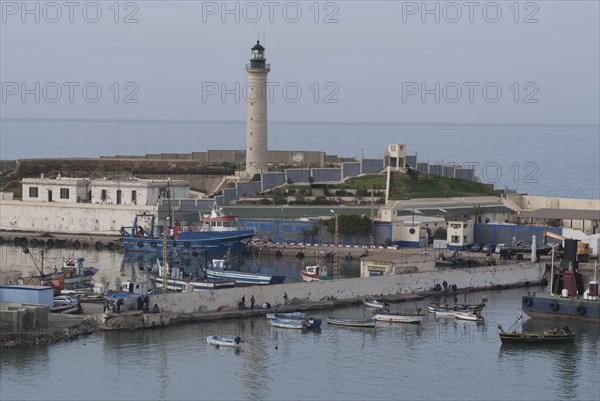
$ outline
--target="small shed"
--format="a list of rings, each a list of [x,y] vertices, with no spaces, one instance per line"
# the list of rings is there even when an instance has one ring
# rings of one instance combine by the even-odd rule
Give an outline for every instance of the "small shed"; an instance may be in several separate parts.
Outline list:
[[[43,305],[53,308],[54,291],[53,288],[48,286],[28,285],[5,285],[0,287],[0,302]]]

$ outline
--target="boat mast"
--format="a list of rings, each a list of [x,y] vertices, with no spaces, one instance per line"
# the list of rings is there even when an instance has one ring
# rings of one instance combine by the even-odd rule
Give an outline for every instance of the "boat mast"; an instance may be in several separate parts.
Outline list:
[[[168,225],[169,221],[170,221],[170,217],[166,217],[165,226],[164,224],[163,231],[162,256],[162,268],[163,288],[166,292],[168,276],[169,276],[168,269],[169,267],[167,263],[167,239],[168,233],[170,229]]]

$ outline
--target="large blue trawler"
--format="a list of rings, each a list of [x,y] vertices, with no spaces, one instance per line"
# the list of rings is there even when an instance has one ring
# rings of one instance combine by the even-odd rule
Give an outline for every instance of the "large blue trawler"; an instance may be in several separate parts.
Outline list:
[[[182,226],[175,224],[167,238],[167,246],[170,252],[189,253],[196,251],[200,253],[211,254],[239,253],[244,251],[251,238],[255,235],[255,231],[240,229],[238,217],[224,214],[221,208],[213,207],[210,214],[201,217],[201,226]],[[135,214],[131,230],[122,229],[124,250],[132,252],[149,252],[162,253],[163,238],[154,234],[155,230],[155,216],[146,214]],[[142,222],[146,223],[144,229]]]

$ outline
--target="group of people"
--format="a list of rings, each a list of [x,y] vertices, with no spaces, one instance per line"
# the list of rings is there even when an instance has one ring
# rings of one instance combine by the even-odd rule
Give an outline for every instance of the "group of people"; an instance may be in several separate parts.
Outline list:
[[[239,309],[246,309],[246,299],[245,295],[243,296],[242,297],[241,301],[238,305]],[[250,299],[250,308],[253,309],[254,309],[255,302],[255,298],[253,294]]]
[[[245,295],[243,295],[240,302],[238,304],[238,309],[246,309],[246,299]],[[252,295],[250,299],[250,309],[254,309],[256,301],[254,295]],[[260,306],[261,309],[271,309],[271,304],[267,302],[263,302]],[[283,295],[284,305],[288,305],[290,301],[288,296],[286,292],[285,291]]]
[[[145,312],[149,312],[149,296],[147,295],[143,296],[139,295],[137,299],[137,311],[141,310]]]
[[[124,303],[124,298],[119,298],[114,305],[113,304],[111,308],[111,304],[108,299],[105,299],[103,305],[103,314],[111,310],[116,313],[121,313],[121,309]],[[150,312],[149,305],[150,300],[148,295],[142,296],[141,294],[137,299],[137,310],[141,310],[144,312]],[[157,303],[155,303],[152,309],[152,313],[159,313],[160,309]]]

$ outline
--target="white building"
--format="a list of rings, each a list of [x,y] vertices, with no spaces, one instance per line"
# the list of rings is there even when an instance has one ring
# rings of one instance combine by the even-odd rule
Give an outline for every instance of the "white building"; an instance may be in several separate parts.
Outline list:
[[[65,203],[83,203],[148,206],[156,205],[159,199],[170,197],[176,199],[186,199],[189,195],[189,186],[186,181],[178,180],[150,180],[133,178],[121,180],[109,180],[105,179],[91,180],[84,178],[66,178],[59,175],[55,178],[26,178],[22,180],[23,201],[29,201]]]
[[[93,180],[90,185],[91,196],[90,197],[91,203],[101,204],[144,205],[142,206],[156,205],[161,198],[186,199],[189,195],[189,185],[186,181],[180,180],[149,180],[132,178],[123,180]]]
[[[24,178],[22,181],[22,197],[23,201],[53,202],[62,203],[73,203],[86,202],[88,199],[88,192],[89,180],[84,178],[66,178],[59,175],[55,178],[47,178],[42,175],[40,178]]]
[[[474,240],[474,224],[472,220],[466,221],[448,221],[447,234],[447,243],[448,249],[453,250],[463,250],[467,246],[472,244]]]
[[[386,157],[389,158],[389,166],[395,170],[399,170],[404,171],[406,168],[406,148],[405,144],[389,144],[387,152],[385,154]]]

